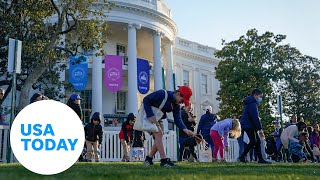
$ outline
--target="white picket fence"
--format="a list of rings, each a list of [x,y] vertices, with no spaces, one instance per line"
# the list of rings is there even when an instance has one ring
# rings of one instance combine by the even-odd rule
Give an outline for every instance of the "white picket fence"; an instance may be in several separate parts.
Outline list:
[[[123,154],[123,149],[120,140],[118,136],[119,132],[117,131],[105,131],[101,149],[101,161],[121,161]],[[175,131],[169,131],[168,133],[164,134],[163,138],[163,142],[166,156],[172,160],[175,161],[177,160],[177,140]],[[147,133],[145,133],[146,135],[146,139],[144,143],[144,152],[145,154],[149,153],[151,149],[154,142],[153,138]],[[159,153],[156,153],[154,160],[159,162],[160,158]]]
[[[104,132],[102,145],[101,150],[101,161],[110,161],[112,162],[121,161],[123,154],[123,149],[118,136],[119,131],[111,131],[105,130]],[[166,156],[173,161],[177,161],[178,146],[177,142],[176,131],[169,131],[163,135],[163,142]],[[0,163],[7,163],[7,149],[9,141],[9,126],[0,125]],[[226,155],[226,160],[229,162],[235,162],[239,154],[239,147],[237,139],[229,139],[229,147],[230,147],[229,151]],[[153,138],[146,132],[146,140],[144,143],[144,149],[145,155],[149,153],[154,142]],[[11,151],[11,157],[9,162],[17,162],[14,156]],[[159,162],[160,158],[159,153],[156,153],[154,160]],[[199,148],[198,151],[199,153]]]

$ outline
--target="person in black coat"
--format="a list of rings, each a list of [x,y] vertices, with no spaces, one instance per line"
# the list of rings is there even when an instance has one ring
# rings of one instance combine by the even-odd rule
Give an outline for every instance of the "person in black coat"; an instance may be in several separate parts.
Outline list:
[[[82,109],[80,105],[81,105],[81,102],[82,98],[77,94],[72,94],[68,100],[67,104],[70,108],[74,110],[79,117],[82,122],[83,120],[83,118]]]
[[[94,157],[96,162],[100,161],[99,160],[98,153],[98,149],[102,142],[103,137],[102,136],[103,134],[102,127],[100,124],[101,120],[100,119],[100,113],[98,112],[96,112],[92,115],[91,122],[86,125],[84,129],[85,131],[85,135],[87,150],[86,158],[89,162],[92,158],[92,152],[94,153]]]
[[[194,117],[195,118],[191,112],[191,106],[186,106],[182,108],[181,113],[181,117],[183,122],[187,128],[187,129],[192,131],[193,132],[194,132],[196,124]],[[189,137],[182,129],[179,129],[179,146],[180,144],[179,153],[179,160],[182,160],[182,156],[184,149],[184,144],[185,140]]]

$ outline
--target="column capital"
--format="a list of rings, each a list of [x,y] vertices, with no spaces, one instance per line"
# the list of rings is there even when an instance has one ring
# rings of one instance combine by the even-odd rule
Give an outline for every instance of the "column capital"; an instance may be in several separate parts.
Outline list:
[[[128,23],[128,27],[129,29],[134,28],[139,30],[140,28],[141,30],[141,24],[133,23]]]
[[[160,37],[164,36],[164,33],[161,31],[157,30],[153,32],[153,35],[156,36],[160,36]]]

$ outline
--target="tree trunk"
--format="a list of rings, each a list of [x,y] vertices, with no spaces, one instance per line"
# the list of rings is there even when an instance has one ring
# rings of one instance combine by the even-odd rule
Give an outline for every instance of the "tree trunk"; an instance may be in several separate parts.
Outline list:
[[[29,97],[30,89],[31,89],[33,84],[37,82],[37,81],[45,71],[47,67],[43,64],[42,64],[40,65],[39,65],[30,73],[21,89],[20,98],[18,109],[18,112],[22,110],[23,108],[29,104]]]

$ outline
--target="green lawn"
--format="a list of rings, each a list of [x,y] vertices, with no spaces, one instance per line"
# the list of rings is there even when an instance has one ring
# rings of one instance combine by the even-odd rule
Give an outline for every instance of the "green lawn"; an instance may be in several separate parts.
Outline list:
[[[52,176],[42,176],[31,172],[18,164],[0,164],[0,179],[6,180],[11,179],[60,179],[74,179],[72,180],[85,179],[89,180],[98,179],[168,179],[224,179],[234,179],[238,180],[245,179],[298,179],[302,180],[307,179],[320,179],[320,164],[293,164],[275,163],[271,165],[261,165],[253,163],[242,164],[238,163],[175,163],[179,166],[171,168],[161,167],[158,162],[152,167],[146,167],[141,163],[127,163],[109,162],[107,163],[77,163],[65,172]]]

